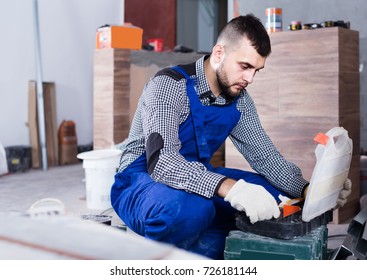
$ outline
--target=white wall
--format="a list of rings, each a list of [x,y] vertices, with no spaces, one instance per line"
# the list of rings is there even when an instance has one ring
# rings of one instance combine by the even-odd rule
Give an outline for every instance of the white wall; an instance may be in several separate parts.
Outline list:
[[[93,54],[95,46],[95,32],[98,27],[105,24],[118,25],[124,22],[124,0],[38,0],[41,44],[41,52],[43,81],[56,83],[57,125],[64,119],[73,120],[76,124],[78,144],[88,144],[92,142],[93,134]],[[28,80],[36,80],[35,63],[34,9],[34,0],[0,0],[0,25],[1,29],[0,46],[0,141],[4,147],[16,145],[29,145],[29,133],[27,125],[28,115]]]

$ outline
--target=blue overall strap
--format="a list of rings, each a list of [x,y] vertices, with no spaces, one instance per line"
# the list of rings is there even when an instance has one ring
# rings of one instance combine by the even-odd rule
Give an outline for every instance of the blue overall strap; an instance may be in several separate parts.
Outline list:
[[[199,158],[203,159],[205,158],[209,158],[210,154],[207,143],[204,133],[204,117],[202,114],[201,106],[203,105],[199,101],[195,87],[195,80],[190,77],[181,67],[177,66],[173,66],[172,68],[182,74],[186,79],[187,94],[190,102],[190,109],[194,127],[196,140],[199,154]]]

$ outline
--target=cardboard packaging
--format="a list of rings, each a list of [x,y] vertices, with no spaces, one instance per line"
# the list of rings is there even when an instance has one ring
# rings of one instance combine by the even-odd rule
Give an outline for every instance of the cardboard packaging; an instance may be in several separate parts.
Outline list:
[[[107,25],[101,27],[97,29],[96,40],[96,49],[114,48],[118,48],[138,50],[142,49],[142,40],[143,30],[138,27],[130,25],[118,26],[111,26]]]

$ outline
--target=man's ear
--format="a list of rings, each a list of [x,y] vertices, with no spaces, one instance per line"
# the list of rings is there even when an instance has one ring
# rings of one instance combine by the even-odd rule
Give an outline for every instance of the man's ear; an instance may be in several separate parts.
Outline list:
[[[219,66],[224,57],[224,50],[223,46],[217,44],[213,47],[211,56],[210,63],[212,67],[214,70],[218,69]]]
[[[224,55],[224,47],[222,45],[216,44],[213,48],[212,54],[214,59],[214,63],[217,64],[219,64],[221,62]]]

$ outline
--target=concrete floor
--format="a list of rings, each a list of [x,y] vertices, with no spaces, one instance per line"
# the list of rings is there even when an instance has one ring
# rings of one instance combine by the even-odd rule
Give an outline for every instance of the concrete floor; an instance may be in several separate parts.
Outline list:
[[[53,167],[49,167],[46,171],[39,169],[34,169],[21,173],[12,173],[0,177],[0,211],[15,212],[25,213],[30,208],[32,204],[41,199],[48,198],[55,198],[60,200],[65,204],[65,209],[68,213],[73,215],[90,214],[98,214],[100,210],[87,209],[86,204],[85,172],[81,164],[76,164]]]
[[[0,212],[11,213],[26,213],[33,203],[41,199],[48,198],[55,198],[62,201],[68,214],[78,216],[89,214],[101,214],[103,210],[87,208],[86,199],[85,172],[81,163],[76,164],[54,167],[50,167],[45,171],[38,169],[32,169],[23,173],[12,173],[0,177]],[[329,232],[328,246],[329,250],[338,248],[344,240],[348,228],[348,224],[328,224]],[[113,211],[108,211],[108,215],[113,216],[112,225],[118,226],[124,224]]]

